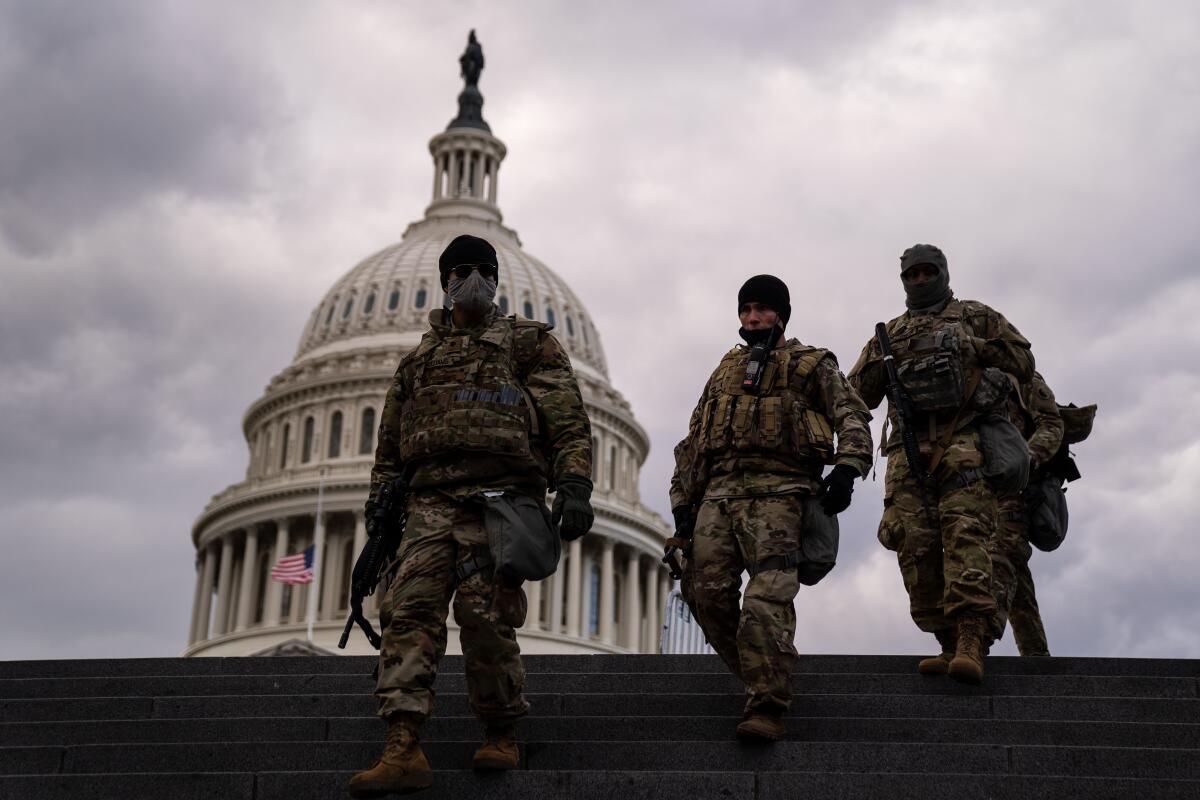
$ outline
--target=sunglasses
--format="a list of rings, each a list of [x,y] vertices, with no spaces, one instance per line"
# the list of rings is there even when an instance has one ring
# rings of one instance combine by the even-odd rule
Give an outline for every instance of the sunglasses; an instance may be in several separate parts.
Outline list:
[[[476,269],[485,279],[496,279],[498,273],[498,269],[496,265],[488,263],[477,263],[475,264],[460,264],[451,268],[450,272],[461,280],[466,280]]]

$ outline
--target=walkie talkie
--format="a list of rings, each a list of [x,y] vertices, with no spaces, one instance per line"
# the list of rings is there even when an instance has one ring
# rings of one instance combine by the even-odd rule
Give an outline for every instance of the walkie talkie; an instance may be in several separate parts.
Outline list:
[[[774,336],[769,334],[766,339],[753,345],[750,350],[750,354],[742,384],[743,391],[754,394],[758,392],[765,370],[766,363],[771,349],[771,342]]]

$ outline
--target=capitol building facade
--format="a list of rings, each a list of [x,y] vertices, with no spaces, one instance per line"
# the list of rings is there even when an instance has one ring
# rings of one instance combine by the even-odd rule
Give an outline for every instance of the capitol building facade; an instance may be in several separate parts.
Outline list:
[[[278,651],[287,642],[306,639],[310,592],[316,592],[312,646],[328,652],[364,655],[375,652],[356,628],[345,651],[335,647],[348,613],[350,573],[366,537],[363,513],[384,397],[400,358],[421,340],[431,310],[443,304],[437,257],[453,238],[463,233],[484,237],[496,247],[500,274],[497,298],[501,311],[555,324],[554,333],[571,357],[593,428],[595,525],[587,536],[566,545],[558,572],[546,580],[526,584],[530,614],[518,637],[524,653],[615,653],[656,651],[669,580],[660,559],[669,530],[663,519],[639,502],[639,473],[650,443],[623,396],[610,383],[601,338],[587,309],[560,276],[524,251],[515,231],[504,225],[497,201],[499,170],[507,149],[483,121],[479,91],[469,84],[459,99],[460,115],[428,144],[433,158],[432,201],[421,220],[411,223],[398,242],[363,260],[333,285],[307,318],[294,361],[271,379],[262,396],[248,407],[242,422],[250,457],[244,480],[213,496],[191,529],[197,557],[194,601],[185,656],[232,656]],[[283,555],[300,553],[313,542],[324,542],[317,583],[289,587],[270,579],[271,566]],[[449,652],[459,652],[456,628],[450,618]],[[377,611],[378,593],[367,600],[366,611]]]

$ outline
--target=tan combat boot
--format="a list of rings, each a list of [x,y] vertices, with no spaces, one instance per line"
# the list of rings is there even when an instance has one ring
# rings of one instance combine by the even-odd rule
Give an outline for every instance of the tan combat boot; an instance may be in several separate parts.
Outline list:
[[[383,753],[371,769],[354,775],[349,782],[349,794],[355,798],[378,798],[390,793],[403,794],[431,787],[433,775],[430,766],[419,745],[419,731],[422,719],[418,715],[401,712],[390,717],[386,744]]]
[[[959,681],[976,685],[981,684],[984,675],[983,658],[988,648],[984,640],[985,622],[983,618],[969,616],[960,618],[958,626],[958,638],[955,656],[950,662],[948,669],[950,676]]]
[[[748,740],[756,740],[773,742],[778,740],[785,734],[785,727],[782,721],[783,710],[777,708],[763,707],[746,712],[743,721],[736,727],[736,734],[739,739]]]
[[[957,632],[952,629],[945,629],[936,631],[935,635],[942,648],[941,654],[923,659],[918,664],[918,673],[928,675],[943,675],[947,673],[951,661],[954,657],[957,645]]]
[[[514,769],[518,766],[519,750],[515,737],[515,726],[511,724],[505,725],[488,725],[485,730],[485,742],[477,749],[473,759],[473,767],[478,770],[492,770],[496,771]]]

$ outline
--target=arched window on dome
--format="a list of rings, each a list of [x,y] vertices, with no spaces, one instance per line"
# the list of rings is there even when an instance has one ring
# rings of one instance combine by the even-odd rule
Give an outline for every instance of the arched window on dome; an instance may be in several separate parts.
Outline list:
[[[498,303],[501,315],[508,315],[508,300],[507,295],[501,293]]]
[[[546,314],[546,322],[551,326],[555,326],[555,315],[553,310],[549,304],[547,303],[545,310]]]
[[[569,313],[565,315],[565,320],[568,336],[574,337],[574,327],[572,318]]]
[[[341,411],[335,411],[332,416],[330,422],[328,452],[328,458],[332,459],[340,457],[342,435],[343,415]]]
[[[288,450],[290,435],[290,423],[284,423],[281,438],[280,462],[279,466],[281,470],[287,468]]]
[[[523,313],[526,318],[531,319],[535,319],[534,309],[531,301],[525,300],[523,307]]]
[[[372,290],[368,295],[364,303],[363,310],[362,312],[364,316],[368,316],[372,314],[376,298],[376,293]]]
[[[588,330],[589,326],[586,318],[581,318],[581,322],[580,325],[583,338],[585,345],[590,345],[589,336]]]
[[[305,420],[303,428],[301,463],[308,463],[311,459],[313,451],[313,443],[314,437],[315,421],[312,416],[308,416]]]
[[[359,450],[359,454],[366,455],[372,452],[374,444],[374,439],[376,430],[375,425],[375,412],[374,408],[369,407],[363,410],[361,417]]]
[[[343,320],[348,319],[351,313],[353,306],[354,301],[354,297],[352,295],[346,302],[343,310],[342,317]]]
[[[331,301],[325,320],[325,326],[329,326],[331,322],[336,309],[338,298],[336,297]]]
[[[615,490],[616,486],[617,447],[614,444],[609,450],[608,473],[608,487],[610,491]]]
[[[400,287],[394,287],[390,294],[387,303],[387,310],[391,312],[395,311],[398,307],[400,300]]]
[[[417,291],[415,296],[414,307],[419,310],[424,308],[428,299],[428,292],[425,286],[422,285]]]

